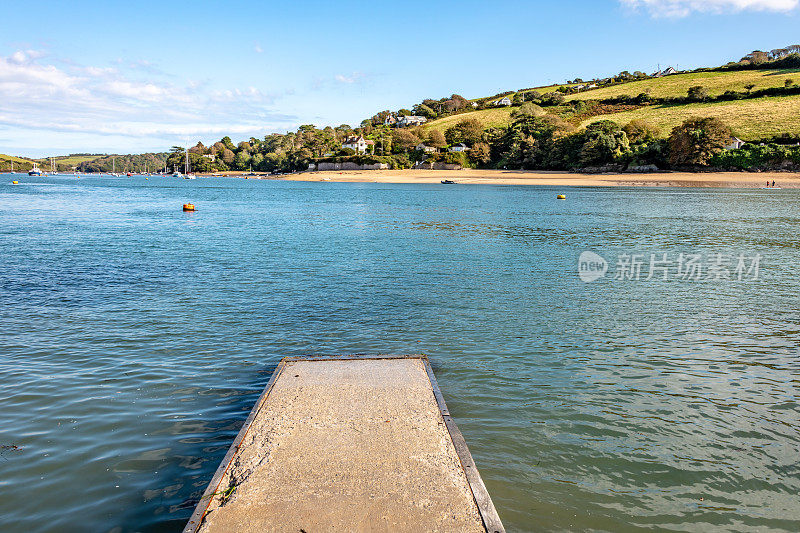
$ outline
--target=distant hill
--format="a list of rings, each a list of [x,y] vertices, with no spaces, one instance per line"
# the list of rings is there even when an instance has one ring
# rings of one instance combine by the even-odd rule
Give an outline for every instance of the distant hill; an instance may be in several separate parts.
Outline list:
[[[13,160],[13,167],[14,171],[29,171],[33,166],[34,161],[29,159],[4,154],[0,154],[0,172],[7,172],[11,170],[11,163]]]

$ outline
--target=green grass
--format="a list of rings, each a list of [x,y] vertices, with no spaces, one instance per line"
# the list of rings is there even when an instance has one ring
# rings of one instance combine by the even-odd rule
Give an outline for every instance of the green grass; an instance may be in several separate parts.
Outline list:
[[[92,161],[104,156],[100,155],[71,155],[69,156],[62,156],[54,158],[57,163],[67,165],[75,166],[83,162]]]
[[[745,91],[745,85],[755,84],[754,90],[775,87],[784,87],[785,79],[793,79],[795,83],[800,83],[800,69],[788,70],[764,70],[721,72],[703,72],[674,75],[631,82],[614,86],[587,91],[567,96],[567,100],[601,99],[623,95],[636,96],[649,90],[650,96],[659,98],[670,97],[686,96],[688,91],[689,87],[700,85],[706,88],[711,96],[722,95],[726,90]]]
[[[769,97],[727,102],[701,103],[677,106],[651,106],[631,111],[593,117],[583,122],[580,127],[602,120],[612,120],[623,126],[634,119],[644,120],[660,128],[662,137],[668,136],[672,128],[678,125],[691,116],[710,117],[717,117],[730,126],[736,135],[744,140],[754,140],[782,133],[800,134],[800,96],[789,97]]]
[[[12,160],[16,163],[30,163],[33,161],[32,160],[15,156],[11,156],[4,154],[0,154],[0,161],[4,162],[8,162]]]
[[[730,125],[736,135],[745,140],[761,139],[782,133],[800,134],[800,96],[782,96],[709,103],[701,103],[673,106],[650,106],[635,110],[592,117],[580,123],[581,128],[597,120],[609,119],[623,125],[634,119],[642,119],[660,128],[662,136],[667,136],[673,127],[692,116],[717,117]],[[649,89],[649,94],[654,97],[668,97],[685,96],[690,86],[703,85],[712,96],[721,94],[728,90],[745,91],[744,85],[752,84],[758,89],[773,87],[783,87],[786,79],[791,79],[800,84],[800,69],[785,70],[738,71],[728,72],[703,72],[675,75],[627,83],[568,96],[569,99],[599,99],[622,95],[635,96]],[[515,107],[507,108],[494,108],[449,116],[429,122],[424,128],[443,131],[460,121],[470,118],[478,119],[485,127],[507,125]]]
[[[504,107],[493,108],[452,115],[431,121],[423,126],[424,130],[436,129],[443,132],[450,127],[465,119],[476,119],[482,123],[485,128],[496,126],[506,126],[510,121],[510,115],[514,108]]]

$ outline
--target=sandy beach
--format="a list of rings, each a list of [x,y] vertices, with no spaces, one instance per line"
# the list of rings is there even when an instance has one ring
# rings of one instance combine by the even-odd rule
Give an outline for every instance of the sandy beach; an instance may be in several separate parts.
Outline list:
[[[306,172],[281,176],[277,179],[297,181],[364,182],[373,183],[433,183],[437,184],[446,179],[462,184],[524,185],[575,186],[644,186],[667,187],[714,187],[761,188],[774,181],[777,187],[786,188],[800,188],[800,173],[778,172],[749,173],[745,172],[713,172],[705,173],[671,172],[640,174],[578,174],[565,172],[463,169],[455,171],[421,170],[345,171]]]

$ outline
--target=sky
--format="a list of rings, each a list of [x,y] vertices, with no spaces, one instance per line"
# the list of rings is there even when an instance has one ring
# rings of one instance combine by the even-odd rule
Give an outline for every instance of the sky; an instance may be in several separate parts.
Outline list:
[[[471,98],[580,78],[606,77],[624,70],[652,72],[669,65],[681,69],[721,65],[756,49],[767,50],[799,43],[800,0],[641,0],[481,1],[441,2],[434,0],[375,1],[191,2],[138,0],[134,2],[80,1],[65,2],[0,0],[4,18],[0,30],[0,153],[36,157],[74,153],[133,153],[168,150],[171,145],[210,144],[228,134],[234,141],[295,129],[302,124],[355,126],[380,110],[408,108],[425,98],[441,98],[455,93]]]

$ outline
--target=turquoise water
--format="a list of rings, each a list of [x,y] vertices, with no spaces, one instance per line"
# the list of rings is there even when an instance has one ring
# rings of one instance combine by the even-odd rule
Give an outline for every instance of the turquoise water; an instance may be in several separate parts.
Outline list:
[[[281,356],[377,352],[429,354],[449,408],[464,434],[507,530],[800,531],[800,278],[800,191],[619,188],[615,189],[310,183],[221,179],[27,177],[0,174],[0,446],[0,530],[7,532],[62,531],[179,531]],[[761,254],[759,276],[741,280],[613,280],[614,258],[626,253],[683,253]],[[612,261],[608,276],[592,283],[582,283],[577,274],[578,255],[589,249]],[[195,213],[181,212],[186,200],[198,205]]]

